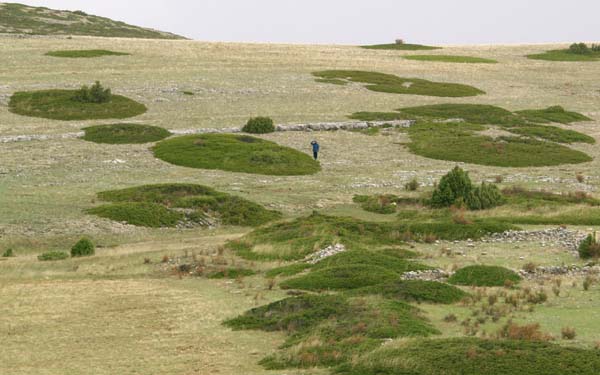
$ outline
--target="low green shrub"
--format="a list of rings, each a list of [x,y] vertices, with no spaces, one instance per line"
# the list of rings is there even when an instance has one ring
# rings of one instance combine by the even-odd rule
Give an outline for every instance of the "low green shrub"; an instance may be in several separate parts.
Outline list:
[[[52,261],[63,260],[69,258],[69,254],[65,252],[59,251],[51,251],[42,254],[38,256],[38,260],[43,261]]]
[[[12,248],[8,248],[3,252],[2,257],[6,258],[10,257],[14,257],[15,255],[14,250]]]
[[[372,285],[380,284],[394,280],[400,277],[398,273],[391,271],[384,267],[369,265],[349,264],[351,265],[333,266],[311,271],[309,274],[286,280],[279,285],[283,289],[296,289],[320,291],[327,290],[341,290],[354,289]]]
[[[280,267],[274,268],[266,272],[266,278],[273,278],[278,276],[285,277],[293,276],[298,274],[310,268],[311,268],[311,264],[307,263],[295,263]]]
[[[590,234],[580,243],[578,247],[578,251],[580,258],[584,259],[595,258],[600,258],[600,242],[597,240],[595,232],[594,234]]]
[[[256,117],[248,120],[247,124],[241,130],[246,133],[258,134],[262,134],[271,133],[275,131],[275,127],[272,119],[267,117]]]
[[[224,279],[226,278],[231,279],[235,279],[243,277],[251,276],[256,274],[256,272],[250,269],[240,268],[232,268],[226,269],[208,275],[208,279]]]
[[[482,182],[481,186],[474,188],[465,198],[465,203],[467,207],[471,210],[481,210],[488,209],[499,206],[505,203],[505,200],[497,186],[492,184],[487,184],[484,182]]]
[[[392,282],[383,284],[356,289],[354,293],[360,295],[367,295],[376,294],[388,298],[410,302],[450,304],[458,302],[468,296],[469,294],[454,286],[439,282],[434,281],[414,280],[397,280]]]
[[[91,256],[95,254],[95,247],[93,243],[90,239],[86,238],[81,238],[71,249],[71,257],[78,257]]]
[[[475,265],[465,267],[458,270],[449,278],[448,282],[452,284],[474,286],[504,286],[506,281],[508,280],[513,283],[517,283],[522,279],[519,275],[513,271],[500,266]]]

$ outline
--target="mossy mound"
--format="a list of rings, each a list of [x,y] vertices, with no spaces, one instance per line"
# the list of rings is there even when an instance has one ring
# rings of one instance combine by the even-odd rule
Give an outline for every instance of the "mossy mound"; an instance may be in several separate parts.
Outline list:
[[[284,147],[272,142],[258,138],[244,135],[216,134],[206,134],[177,137],[160,142],[153,149],[156,157],[172,164],[191,168],[210,169],[218,169],[227,171],[271,175],[305,175],[317,173],[320,169],[319,163],[313,160],[309,155],[288,147]]]
[[[503,232],[510,229],[514,229],[513,225],[487,220],[475,220],[469,225],[456,224],[449,218],[444,217],[436,221],[427,220],[422,222],[416,221],[397,223],[376,223],[364,221],[348,217],[335,217],[315,213],[310,216],[296,219],[292,221],[276,223],[267,227],[259,228],[238,240],[231,241],[226,245],[240,256],[252,260],[295,260],[302,259],[309,254],[337,243],[343,244],[350,250],[355,250],[384,248],[401,244],[403,240],[420,240],[428,236],[447,240],[476,239],[491,233]]]
[[[422,302],[431,303],[450,304],[459,302],[469,294],[456,287],[441,282],[418,280],[397,280],[388,283],[357,289],[354,293],[361,295],[369,295],[376,294],[387,298],[411,302]]]
[[[322,79],[334,79],[362,83],[366,84],[366,88],[372,91],[389,93],[432,96],[443,97],[466,97],[484,94],[484,92],[474,87],[462,84],[450,83],[434,82],[416,78],[402,78],[394,75],[375,72],[344,70],[329,70],[325,71],[314,72],[313,75]]]
[[[530,122],[539,123],[556,123],[567,124],[584,121],[591,121],[591,119],[584,115],[573,111],[566,111],[562,106],[553,106],[540,110],[524,110],[515,112],[520,116]]]
[[[279,212],[265,209],[263,206],[239,197],[220,192],[206,186],[189,184],[162,184],[143,186],[120,190],[103,192],[98,194],[99,199],[114,203],[94,208],[87,211],[91,214],[134,225],[150,227],[173,227],[183,221],[199,225],[209,225],[216,220],[225,225],[258,226],[281,217]]]
[[[386,50],[396,50],[404,51],[427,50],[432,50],[441,49],[441,47],[430,46],[417,44],[401,43],[393,43],[389,44],[365,45],[360,47],[365,49]]]
[[[519,116],[503,108],[491,105],[471,104],[437,104],[433,105],[428,105],[402,108],[398,110],[402,113],[410,115],[414,117],[420,117],[428,119],[462,119],[467,122],[473,124],[507,125],[508,126],[520,125],[526,123]]]
[[[448,55],[408,55],[403,58],[410,60],[433,62],[455,63],[490,64],[499,63],[496,60],[477,57],[468,56]]]
[[[592,137],[582,133],[575,131],[552,126],[536,125],[528,125],[526,126],[521,126],[508,129],[509,132],[516,134],[533,138],[541,139],[553,142],[568,144],[575,143],[582,143],[593,144],[597,141]]]
[[[318,291],[331,290],[345,290],[380,284],[400,278],[399,274],[384,267],[370,265],[350,264],[351,265],[333,266],[313,271],[306,275],[284,281],[279,285],[283,289],[297,289]]]
[[[106,50],[61,50],[57,51],[51,51],[45,54],[48,56],[64,58],[91,58],[107,56],[120,56],[131,55],[128,53],[118,52]]]
[[[92,142],[107,144],[141,144],[159,141],[170,136],[172,134],[167,130],[159,127],[136,124],[114,124],[112,125],[103,125],[87,127],[83,129],[85,133],[82,139]]]
[[[503,375],[525,374],[532,375],[546,375],[565,374],[592,375],[597,374],[600,367],[600,352],[595,350],[567,347],[545,342],[502,340],[490,340],[475,338],[449,338],[451,339],[417,340],[401,345],[383,347],[339,368],[336,373],[343,375],[476,375],[484,374]]]
[[[259,329],[269,331],[281,330],[290,334],[281,352],[263,359],[260,364],[270,369],[279,369],[293,367],[333,366],[348,361],[354,356],[374,349],[380,346],[384,339],[400,337],[425,337],[440,333],[421,317],[419,310],[400,302],[383,300],[379,298],[371,298],[350,299],[343,296],[322,295],[314,296],[306,296],[288,298],[262,307],[253,309],[239,317],[225,322],[226,325],[235,329]]]
[[[147,111],[146,106],[131,99],[118,95],[112,95],[110,101],[105,103],[96,103],[82,102],[74,99],[80,90],[41,90],[43,91],[23,92],[17,92],[12,95],[9,102],[9,110],[13,113],[26,116],[68,121],[81,120],[104,119],[119,119],[132,117],[140,115]]]
[[[506,281],[509,281],[513,283],[518,283],[522,278],[514,271],[498,266],[474,265],[465,267],[458,270],[447,280],[452,284],[474,286],[504,286]]]

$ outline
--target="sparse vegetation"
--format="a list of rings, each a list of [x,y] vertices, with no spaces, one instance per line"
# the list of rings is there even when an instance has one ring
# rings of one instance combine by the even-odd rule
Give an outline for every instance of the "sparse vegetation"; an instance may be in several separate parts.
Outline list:
[[[63,50],[59,51],[51,51],[45,54],[48,56],[64,58],[91,58],[107,56],[120,56],[131,55],[128,53],[118,52],[106,50]]]
[[[363,209],[367,211],[382,214],[392,214],[396,212],[397,208],[397,201],[398,197],[394,195],[390,194],[382,195],[368,196],[358,195],[354,196],[353,201],[356,203],[360,204]]]
[[[527,57],[531,59],[553,61],[576,62],[596,61],[600,60],[600,48],[596,45],[592,45],[591,49],[586,43],[572,43],[568,49],[552,50],[544,53],[528,55]]]
[[[49,251],[51,252],[46,252],[41,254],[37,257],[39,261],[54,261],[63,260],[69,258],[69,254],[65,252],[61,251]]]
[[[15,253],[13,249],[12,248],[8,248],[3,252],[2,257],[5,258],[14,257],[15,255]]]
[[[466,85],[451,83],[432,82],[423,79],[411,78],[401,78],[394,75],[374,72],[342,70],[330,70],[312,73],[317,77],[324,79],[335,79],[366,84],[366,88],[372,91],[389,93],[419,95],[443,97],[463,97],[474,96],[484,94],[484,92],[474,87]]]
[[[492,59],[483,58],[479,57],[466,56],[450,55],[408,55],[406,56],[402,56],[406,59],[411,60],[433,62],[458,63],[471,63],[478,64],[476,63],[493,64],[499,62]]]
[[[308,155],[293,149],[281,146],[272,142],[249,136],[245,136],[225,134],[204,134],[178,137],[162,141],[153,148],[156,157],[172,164],[193,168],[208,169],[219,169],[227,171],[271,175],[304,175],[317,173],[321,166]]]
[[[398,50],[405,51],[426,50],[430,50],[441,49],[441,47],[437,47],[424,45],[405,43],[395,43],[391,44],[386,44],[370,45],[360,46],[365,49],[384,50]]]

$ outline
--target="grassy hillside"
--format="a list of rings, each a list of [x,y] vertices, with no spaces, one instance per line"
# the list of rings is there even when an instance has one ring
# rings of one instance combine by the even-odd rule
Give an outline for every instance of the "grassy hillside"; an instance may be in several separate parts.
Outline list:
[[[81,11],[69,11],[55,10],[43,7],[33,7],[16,3],[0,3],[0,33],[42,35],[79,35],[105,37],[140,38],[153,39],[185,39],[184,37],[170,33],[131,25],[106,18],[87,14]]]

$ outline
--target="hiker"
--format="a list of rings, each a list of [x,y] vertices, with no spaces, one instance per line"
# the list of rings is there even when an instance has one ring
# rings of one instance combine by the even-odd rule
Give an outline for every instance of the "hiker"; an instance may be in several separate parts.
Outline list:
[[[313,153],[314,159],[316,160],[318,159],[318,155],[320,148],[320,146],[316,140],[314,140],[311,142]]]

